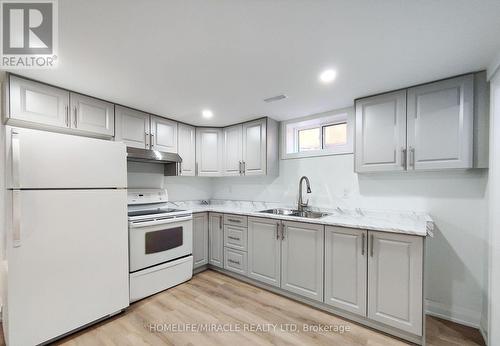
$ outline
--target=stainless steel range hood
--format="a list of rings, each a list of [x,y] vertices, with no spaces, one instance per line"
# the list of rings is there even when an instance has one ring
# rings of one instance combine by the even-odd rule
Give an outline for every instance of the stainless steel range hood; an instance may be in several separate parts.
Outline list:
[[[144,149],[129,147],[127,147],[127,160],[134,162],[140,162],[162,164],[164,165],[164,176],[176,176],[180,174],[181,168],[182,159],[179,155],[175,153],[163,152],[156,150]]]

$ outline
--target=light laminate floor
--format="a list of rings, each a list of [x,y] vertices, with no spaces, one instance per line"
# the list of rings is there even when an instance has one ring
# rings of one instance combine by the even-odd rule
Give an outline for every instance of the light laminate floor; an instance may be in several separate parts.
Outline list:
[[[126,312],[59,341],[57,345],[71,346],[106,345],[227,345],[235,346],[254,345],[403,345],[407,343],[389,336],[267,291],[247,284],[213,271],[209,270],[196,275],[188,282],[133,304]],[[427,317],[427,345],[484,345],[482,338],[477,330],[435,318]],[[215,324],[214,330],[198,332],[182,330],[165,332],[165,328],[187,328],[187,324],[206,325]],[[332,329],[332,331],[303,331],[304,326],[321,326]],[[351,329],[342,333],[334,326]],[[276,330],[270,325],[277,325]],[[260,329],[267,326],[268,330]]]

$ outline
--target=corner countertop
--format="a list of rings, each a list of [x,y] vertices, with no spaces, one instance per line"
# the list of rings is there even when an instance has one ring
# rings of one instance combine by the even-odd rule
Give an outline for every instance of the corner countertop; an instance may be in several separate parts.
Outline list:
[[[200,200],[196,201],[180,201],[168,202],[178,208],[191,210],[193,213],[206,212],[215,212],[269,218],[290,221],[354,228],[420,236],[433,236],[434,224],[432,219],[428,214],[409,211],[388,211],[359,209],[322,209],[312,208],[312,210],[330,213],[330,215],[317,219],[263,213],[258,211],[269,209],[278,208],[294,208],[290,206],[277,203],[242,201],[218,200],[203,201]]]

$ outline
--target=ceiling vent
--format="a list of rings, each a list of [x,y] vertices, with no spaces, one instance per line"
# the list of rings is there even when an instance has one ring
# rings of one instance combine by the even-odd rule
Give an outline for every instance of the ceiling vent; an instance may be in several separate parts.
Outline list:
[[[269,103],[277,101],[284,99],[288,98],[287,97],[286,95],[282,94],[280,95],[279,95],[271,97],[264,99],[265,102]]]

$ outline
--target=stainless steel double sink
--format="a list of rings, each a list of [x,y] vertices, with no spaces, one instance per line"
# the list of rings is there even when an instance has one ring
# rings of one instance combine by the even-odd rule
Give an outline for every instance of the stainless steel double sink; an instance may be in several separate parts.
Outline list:
[[[314,211],[300,211],[295,209],[277,208],[275,209],[270,209],[259,211],[260,213],[264,213],[278,215],[297,217],[309,218],[313,219],[317,219],[330,215],[329,213],[318,212]]]

